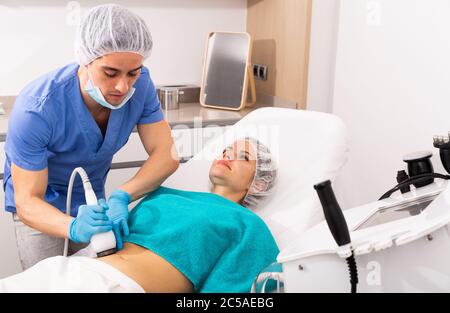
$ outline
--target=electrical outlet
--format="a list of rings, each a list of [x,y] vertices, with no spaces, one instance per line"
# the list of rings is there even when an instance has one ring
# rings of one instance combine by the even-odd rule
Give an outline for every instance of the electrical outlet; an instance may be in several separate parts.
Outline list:
[[[255,78],[259,78],[259,66],[255,64],[253,64],[253,74]]]
[[[260,79],[261,79],[265,81],[267,80],[268,68],[266,65],[260,65],[259,70],[259,75]]]
[[[256,79],[265,80],[263,81],[267,80],[268,72],[268,67],[265,65],[257,64],[253,64],[253,74]]]

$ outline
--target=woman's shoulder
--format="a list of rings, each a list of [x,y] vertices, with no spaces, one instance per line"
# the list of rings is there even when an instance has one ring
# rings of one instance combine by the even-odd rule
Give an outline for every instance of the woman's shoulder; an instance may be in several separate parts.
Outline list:
[[[216,203],[232,205],[239,205],[227,199],[215,194],[210,192],[194,191],[178,189],[170,188],[171,187],[160,186],[160,187],[149,193],[146,198],[149,199],[156,198],[160,196],[166,196],[176,198],[183,198],[188,199],[194,201],[202,202],[206,202],[212,204]]]
[[[202,197],[199,195],[203,194],[203,193],[192,191],[177,189],[167,187],[163,186],[161,186],[156,189],[148,194],[146,198],[152,198],[163,195],[176,196],[190,198]]]

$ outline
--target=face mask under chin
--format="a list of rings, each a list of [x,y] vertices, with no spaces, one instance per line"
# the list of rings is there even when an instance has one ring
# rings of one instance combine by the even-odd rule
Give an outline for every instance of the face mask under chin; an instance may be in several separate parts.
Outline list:
[[[106,101],[99,87],[95,86],[93,82],[89,68],[87,68],[88,76],[89,78],[87,83],[84,89],[92,99],[102,106],[112,110],[116,110],[122,108],[129,100],[133,95],[135,91],[135,87],[132,87],[125,97],[121,103],[117,105],[113,105]]]

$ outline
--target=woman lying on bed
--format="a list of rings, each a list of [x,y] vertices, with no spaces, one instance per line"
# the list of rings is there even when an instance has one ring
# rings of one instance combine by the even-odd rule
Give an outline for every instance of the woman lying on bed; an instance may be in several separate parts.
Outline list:
[[[268,148],[252,138],[245,138],[236,142],[224,150],[222,155],[212,163],[209,174],[212,185],[211,193],[183,191],[161,187],[146,196],[130,213],[128,220],[130,235],[124,238],[124,248],[115,254],[95,259],[81,256],[63,257],[53,257],[42,261],[24,272],[0,281],[0,291],[11,292],[62,292],[67,291],[92,292],[249,292],[253,281],[261,270],[275,260],[279,251],[269,230],[262,220],[248,208],[257,204],[258,200],[267,194],[273,186],[276,175],[276,170]]]

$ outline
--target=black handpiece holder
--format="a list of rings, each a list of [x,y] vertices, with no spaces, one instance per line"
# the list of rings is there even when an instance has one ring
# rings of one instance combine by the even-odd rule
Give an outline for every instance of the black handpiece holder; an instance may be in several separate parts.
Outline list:
[[[429,177],[418,180],[413,182],[413,185],[417,188],[423,187],[433,183],[435,178],[432,175],[434,172],[433,166],[431,160],[432,152],[428,151],[419,151],[408,154],[403,157],[403,161],[407,163],[409,177],[413,178],[422,175],[426,174],[430,174]]]
[[[316,190],[320,200],[328,226],[338,246],[344,246],[351,243],[350,235],[346,221],[342,211],[337,201],[333,190],[331,186],[331,182],[328,180],[321,183],[314,185],[315,190]],[[356,261],[352,252],[351,256],[346,259],[350,274],[351,292],[356,293],[358,281],[358,274]]]
[[[409,178],[404,174],[398,175],[397,179],[398,185],[383,194],[378,200],[382,200],[390,197],[395,192],[400,189],[403,192],[408,192],[408,188],[412,184],[418,188],[433,183],[435,178],[449,180],[450,176],[437,173],[434,173],[433,167],[430,159],[432,155],[432,152],[422,151],[419,153],[415,153],[404,156],[403,160],[408,164]],[[450,131],[448,136],[433,136],[433,146],[440,150],[440,157],[442,164],[446,171],[450,174]]]
[[[334,238],[338,246],[343,246],[349,244],[351,241],[349,232],[347,224],[345,218],[339,205],[337,201],[329,180],[326,181],[313,186],[316,190],[323,208],[324,213],[327,223]]]

